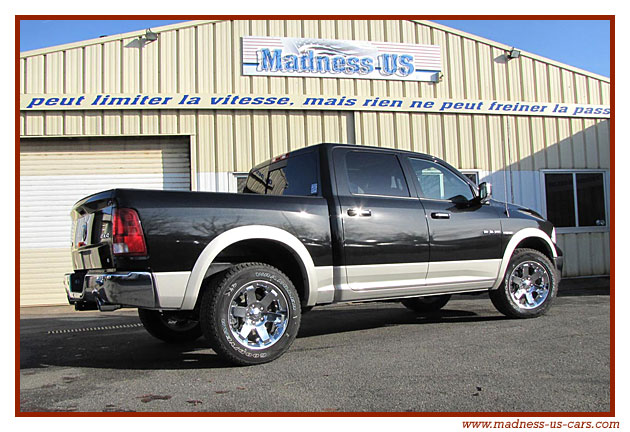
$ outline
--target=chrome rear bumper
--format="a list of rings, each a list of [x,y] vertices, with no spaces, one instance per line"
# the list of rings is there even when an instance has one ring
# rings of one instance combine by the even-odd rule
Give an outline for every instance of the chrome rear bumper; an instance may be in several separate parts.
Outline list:
[[[111,273],[90,271],[86,273],[70,273],[65,275],[64,282],[69,303],[74,304],[77,309],[98,309],[102,311],[109,311],[124,307],[132,307],[155,308],[159,307],[158,297],[156,293],[154,277],[148,272],[133,272]]]

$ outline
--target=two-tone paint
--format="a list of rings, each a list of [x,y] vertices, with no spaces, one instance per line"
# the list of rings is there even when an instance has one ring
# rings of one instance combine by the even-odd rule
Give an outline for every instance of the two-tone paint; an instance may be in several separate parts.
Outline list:
[[[560,266],[561,254],[552,240],[552,225],[533,211],[478,197],[478,189],[451,166],[431,156],[397,150],[332,144],[322,144],[291,153],[288,157],[315,150],[319,163],[318,192],[316,196],[275,196],[267,195],[133,190],[117,189],[96,194],[77,203],[72,211],[75,221],[84,217],[88,227],[84,244],[73,244],[73,264],[76,271],[142,271],[152,273],[158,301],[156,307],[163,309],[194,309],[205,278],[233,263],[247,260],[284,263],[300,290],[303,304],[308,306],[339,301],[369,300],[492,289],[498,287],[512,252],[518,245],[539,249]],[[400,163],[409,189],[409,196],[399,197],[352,194],[348,185],[344,162],[345,155],[352,151],[394,155]],[[475,198],[468,202],[424,199],[408,158],[423,158],[443,165],[469,184]],[[133,208],[139,214],[149,253],[144,257],[123,257],[112,255],[111,216],[115,207]],[[253,169],[263,170],[274,162],[270,161]]]

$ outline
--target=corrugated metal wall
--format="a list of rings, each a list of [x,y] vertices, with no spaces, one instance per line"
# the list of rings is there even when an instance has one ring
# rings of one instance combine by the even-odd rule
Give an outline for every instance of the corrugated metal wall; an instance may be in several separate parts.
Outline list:
[[[21,92],[27,94],[162,93],[331,95],[495,100],[610,104],[610,84],[606,79],[526,53],[506,64],[503,57],[506,46],[464,34],[432,23],[395,20],[275,20],[238,20],[214,22],[191,22],[156,30],[160,39],[141,48],[125,47],[145,32],[75,44],[63,49],[28,53],[21,58]],[[583,168],[610,169],[609,120],[479,115],[315,111],[203,110],[123,110],[89,111],[21,112],[21,135],[28,136],[187,134],[193,138],[192,167],[199,189],[225,188],[223,173],[248,170],[252,165],[280,153],[321,141],[338,141],[410,149],[434,154],[463,169],[474,168],[490,173],[508,167],[516,178],[535,178],[534,173],[547,168]],[[345,79],[241,76],[241,36],[286,36],[432,44],[441,46],[444,78],[438,83]],[[561,234],[559,243],[568,250],[579,250],[567,257],[567,276],[609,272],[609,233]],[[527,204],[529,183],[514,181],[514,200]]]
[[[140,49],[125,46],[137,39],[137,35],[122,39],[87,42],[74,48],[25,56],[21,60],[21,93],[133,93],[142,92],[171,93],[193,92],[198,93],[227,93],[345,95],[416,97],[576,103],[609,104],[610,83],[604,80],[524,53],[521,57],[506,63],[502,60],[506,46],[465,37],[460,33],[447,32],[440,26],[400,20],[300,21],[237,20],[176,26],[169,30],[160,31],[159,40]],[[441,45],[444,77],[440,83],[430,83],[322,78],[255,77],[241,75],[240,38],[249,35],[349,39]]]

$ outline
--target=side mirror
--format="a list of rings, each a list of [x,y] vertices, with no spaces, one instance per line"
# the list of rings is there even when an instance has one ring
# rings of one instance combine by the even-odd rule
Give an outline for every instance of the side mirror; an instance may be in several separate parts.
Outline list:
[[[479,186],[479,196],[481,201],[484,202],[488,201],[491,198],[491,194],[492,188],[491,184],[486,182],[482,182]]]

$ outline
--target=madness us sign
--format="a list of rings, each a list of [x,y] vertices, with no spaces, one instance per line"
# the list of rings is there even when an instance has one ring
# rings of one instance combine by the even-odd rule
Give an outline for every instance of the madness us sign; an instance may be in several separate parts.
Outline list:
[[[437,81],[441,67],[441,54],[439,46],[396,43],[299,38],[261,37],[248,36],[242,38],[242,53],[243,75],[252,75],[343,78],[382,79],[417,81]]]

